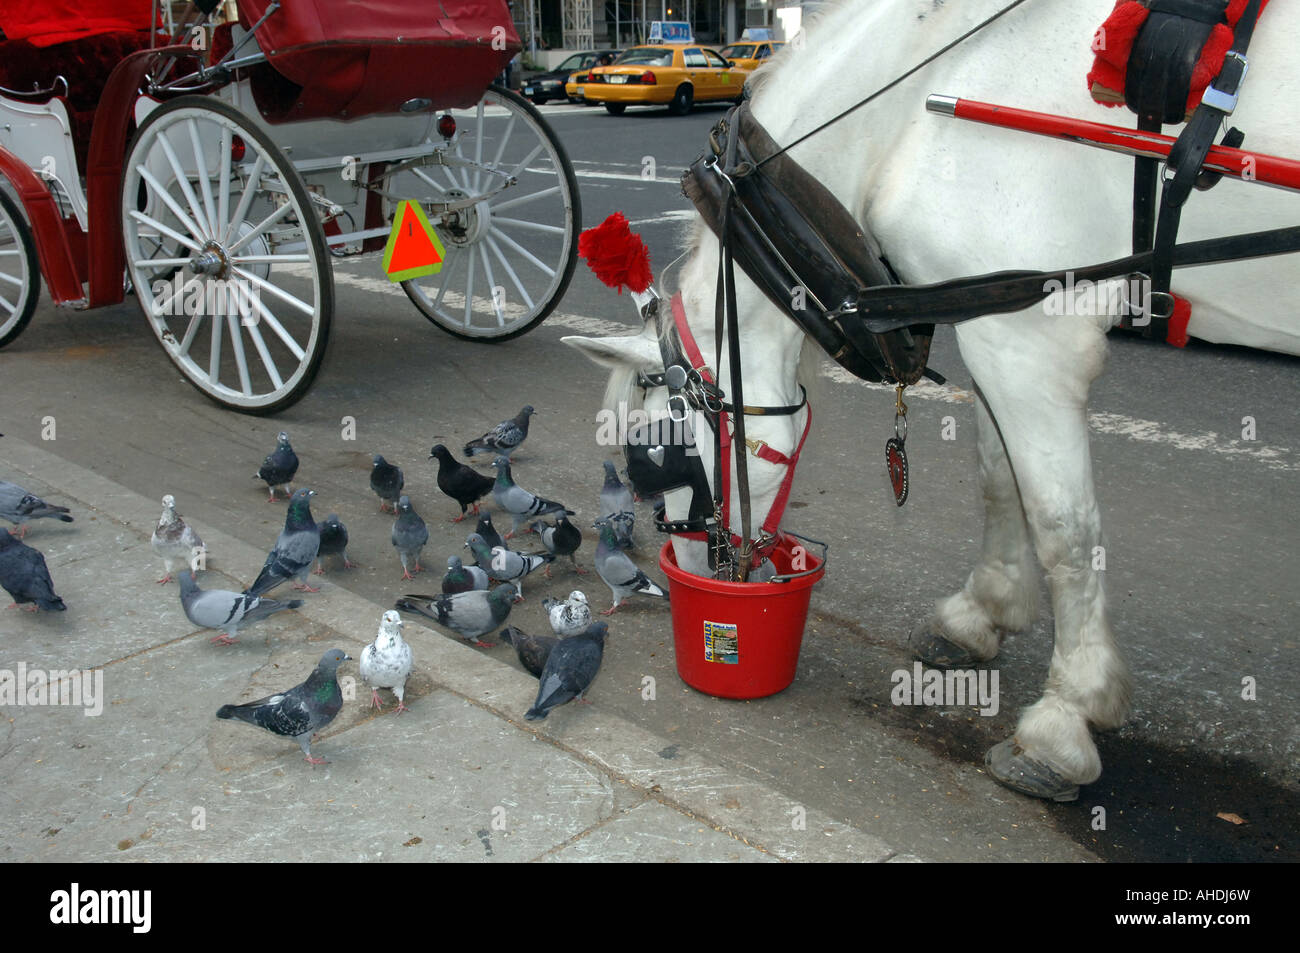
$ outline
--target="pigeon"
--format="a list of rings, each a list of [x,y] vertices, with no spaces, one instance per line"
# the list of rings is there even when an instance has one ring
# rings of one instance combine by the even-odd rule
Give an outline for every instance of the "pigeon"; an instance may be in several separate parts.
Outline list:
[[[398,600],[395,605],[397,609],[422,615],[453,631],[466,641],[472,641],[480,647],[491,648],[491,644],[483,642],[478,637],[493,632],[506,621],[513,604],[513,586],[502,584],[488,591],[472,591],[435,597],[424,595],[408,595]]]
[[[393,506],[393,512],[396,513],[396,505],[404,485],[404,478],[401,468],[388,462],[377,452],[373,457],[370,485],[381,501],[381,512],[387,512],[389,504]]]
[[[299,468],[299,459],[290,445],[287,431],[278,433],[277,445],[274,451],[265,458],[254,478],[262,480],[267,483],[270,494],[268,502],[277,502],[276,492],[277,487],[284,488],[286,498],[289,496],[289,484]]]
[[[19,538],[25,538],[27,531],[26,522],[33,519],[44,518],[54,518],[64,522],[73,522],[67,507],[51,505],[18,485],[5,481],[0,481],[0,516],[16,526],[20,527]]]
[[[255,581],[246,591],[250,595],[262,595],[289,579],[298,579],[293,588],[311,592],[320,591],[305,584],[307,576],[318,554],[320,541],[319,529],[311,517],[310,500],[316,493],[308,488],[298,488],[291,498],[284,528],[269,554],[261,572]]]
[[[600,493],[601,517],[612,517],[616,538],[624,548],[632,548],[632,531],[635,518],[634,502],[632,492],[620,481],[613,462],[604,460],[605,480]]]
[[[497,546],[503,546],[504,542],[499,533],[495,528],[492,522],[490,513],[485,512],[481,514],[475,531],[480,535],[490,548]]]
[[[398,700],[397,714],[410,710],[404,704],[404,688],[412,669],[412,655],[410,647],[402,638],[401,629],[404,624],[396,611],[388,610],[382,617],[377,636],[374,642],[363,649],[360,659],[359,668],[362,679],[372,687],[372,707],[383,710],[377,688],[389,688]]]
[[[552,648],[539,679],[539,689],[535,704],[524,714],[527,721],[545,719],[552,709],[575,698],[585,702],[584,696],[600,669],[608,626],[603,622],[596,622],[581,634],[560,641]]]
[[[574,554],[581,544],[582,538],[581,531],[567,520],[566,516],[560,514],[554,526],[539,520],[529,525],[529,530],[539,535],[547,549],[554,556],[569,556],[576,573],[585,574],[586,570],[577,565]],[[544,574],[550,579],[550,566],[548,565]]]
[[[346,551],[349,539],[347,530],[336,513],[330,513],[320,527],[320,543],[317,556],[317,567],[312,574],[324,575],[323,563],[326,556],[342,556],[344,569],[356,568],[356,564],[349,561]]]
[[[497,468],[497,477],[493,489],[493,499],[501,509],[511,514],[513,518],[513,528],[504,538],[509,539],[518,532],[519,527],[527,518],[555,513],[575,515],[562,504],[536,496],[513,482],[508,457],[498,455],[493,462],[493,466]]]
[[[553,554],[521,554],[502,546],[493,547],[489,550],[483,540],[476,534],[469,534],[466,545],[474,555],[478,567],[487,573],[492,580],[503,582],[513,582],[517,591],[517,601],[523,600],[522,578],[556,558]]]
[[[465,567],[459,556],[453,556],[448,559],[448,569],[442,580],[442,594],[449,594],[477,590],[487,590],[490,585],[490,579],[487,573],[476,565]]]
[[[179,574],[181,604],[188,619],[193,623],[202,627],[222,630],[222,634],[212,637],[210,641],[222,645],[234,645],[240,627],[261,620],[281,610],[300,608],[304,603],[301,599],[284,602],[264,597],[218,589],[202,590],[197,584],[193,570],[185,568]]]
[[[397,551],[403,566],[403,580],[413,579],[412,569],[416,573],[424,570],[419,564],[419,557],[429,538],[428,530],[422,518],[413,510],[408,496],[404,495],[399,498],[397,506],[398,515],[393,527],[391,538],[392,544]]]
[[[502,422],[481,437],[466,444],[464,448],[465,455],[471,457],[483,453],[490,453],[494,455],[503,455],[508,458],[523,442],[528,435],[529,417],[536,412],[531,405],[525,405],[514,418]]]
[[[543,599],[543,608],[548,614],[550,625],[556,634],[563,637],[579,634],[590,626],[593,620],[587,598],[582,591],[573,590],[567,600]]]
[[[603,615],[612,614],[626,597],[639,592],[668,599],[668,595],[639,569],[618,545],[611,521],[607,519],[596,520],[594,527],[599,530],[600,537],[595,556],[596,571],[610,588],[614,601],[610,609],[601,611]]]
[[[460,504],[461,513],[459,517],[453,518],[452,522],[461,522],[466,516],[468,507],[472,505],[476,516],[479,512],[478,502],[492,490],[494,483],[493,479],[456,460],[443,444],[433,446],[429,457],[439,459],[437,482],[439,490]]]
[[[203,542],[196,532],[175,511],[175,501],[173,496],[165,495],[162,500],[163,510],[151,538],[151,548],[164,562],[166,574],[156,582],[163,584],[170,582],[174,571],[180,567],[191,566],[193,561],[205,548]]]
[[[241,705],[224,705],[216,712],[219,719],[238,719],[265,729],[275,734],[295,738],[310,764],[324,764],[326,759],[312,757],[310,746],[313,736],[331,722],[343,707],[343,696],[336,677],[340,663],[353,660],[340,649],[332,649],[324,654],[320,662],[304,682],[287,691]]]
[[[511,625],[502,631],[502,639],[515,648],[518,657],[525,670],[535,677],[540,677],[552,648],[561,640],[556,637],[547,635],[532,636]]]
[[[48,610],[65,611],[66,606],[61,598],[54,593],[52,580],[42,553],[8,532],[0,532],[0,584],[15,601],[9,608],[21,606],[24,610],[34,612],[39,608]]]

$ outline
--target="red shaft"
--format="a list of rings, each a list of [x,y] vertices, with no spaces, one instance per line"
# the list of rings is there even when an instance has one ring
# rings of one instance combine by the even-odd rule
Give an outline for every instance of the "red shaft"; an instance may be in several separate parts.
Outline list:
[[[1099,123],[965,99],[932,95],[927,101],[927,109],[944,115],[1052,137],[1128,154],[1166,159],[1175,141],[1174,137]],[[1204,164],[1204,169],[1247,181],[1254,181],[1300,192],[1300,161],[1216,145],[1211,147]]]

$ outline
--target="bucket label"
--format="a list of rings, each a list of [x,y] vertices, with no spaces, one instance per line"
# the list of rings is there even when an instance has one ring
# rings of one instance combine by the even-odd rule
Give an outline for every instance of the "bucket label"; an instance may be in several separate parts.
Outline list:
[[[733,665],[739,663],[738,633],[736,624],[712,622],[705,620],[704,627],[706,661]]]

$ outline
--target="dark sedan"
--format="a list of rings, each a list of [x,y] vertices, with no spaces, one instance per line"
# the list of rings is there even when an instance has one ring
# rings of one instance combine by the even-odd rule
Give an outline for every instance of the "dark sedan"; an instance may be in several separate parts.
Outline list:
[[[571,74],[612,62],[620,54],[620,50],[605,49],[580,52],[567,57],[554,69],[546,73],[536,75],[523,83],[521,93],[535,104],[539,105],[552,100],[564,100],[568,98],[564,87]]]

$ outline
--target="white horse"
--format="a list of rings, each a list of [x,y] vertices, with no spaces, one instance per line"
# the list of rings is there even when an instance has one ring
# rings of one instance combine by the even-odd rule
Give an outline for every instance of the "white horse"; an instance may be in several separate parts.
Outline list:
[[[1130,251],[1132,162],[1094,149],[926,114],[925,96],[937,92],[1132,127],[1132,113],[1093,105],[1085,86],[1094,32],[1113,8],[1110,0],[1029,0],[863,108],[790,151],[868,228],[905,284],[919,284],[1007,269],[1059,269],[1121,257]],[[1070,317],[1059,296],[1020,313],[981,317],[956,326],[961,355],[976,383],[979,469],[986,519],[980,556],[961,590],[938,601],[935,613],[912,631],[913,650],[930,661],[964,665],[995,657],[1002,633],[1026,629],[1037,617],[1038,563],[1047,574],[1055,622],[1055,646],[1044,696],[1022,713],[1014,737],[990,751],[989,765],[998,780],[1039,796],[1068,799],[1102,772],[1089,727],[1115,728],[1127,717],[1132,683],[1108,620],[1102,576],[1092,563],[1103,540],[1089,453],[1086,402],[1106,357],[1106,333],[1119,316]],[[1005,5],[1003,0],[880,0],[837,3],[807,25],[805,42],[793,44],[753,78],[753,113],[778,143],[791,142],[898,76]],[[1237,341],[1295,351],[1300,327],[1285,299],[1295,260],[1275,258],[1174,271],[1174,290],[1193,303],[1191,334],[1211,340],[1230,323]],[[1232,123],[1246,131],[1246,148],[1287,157],[1300,156],[1300,121],[1292,105],[1300,99],[1294,56],[1300,45],[1300,4],[1274,3],[1262,15],[1249,52],[1250,74]],[[799,367],[813,345],[737,270],[746,404],[787,405],[799,403]],[[1225,181],[1207,194],[1193,193],[1185,210],[1179,241],[1295,224],[1298,203],[1261,186]],[[678,281],[692,330],[711,365],[717,243],[699,217]],[[611,408],[635,395],[634,371],[663,369],[654,330],[627,337],[564,339],[613,370],[606,399]],[[788,454],[801,436],[806,410],[790,417],[747,417],[748,435]],[[749,465],[756,524],[766,512],[785,471],[751,455]],[[707,576],[703,544],[673,538],[679,565]],[[668,494],[668,516],[685,517],[688,491]],[[663,410],[666,391],[650,390],[646,410]],[[706,473],[712,476],[712,447],[700,440]],[[731,379],[724,352],[719,384]],[[731,529],[739,533],[734,486]]]

